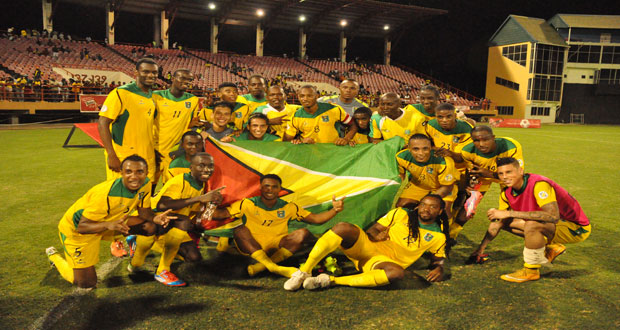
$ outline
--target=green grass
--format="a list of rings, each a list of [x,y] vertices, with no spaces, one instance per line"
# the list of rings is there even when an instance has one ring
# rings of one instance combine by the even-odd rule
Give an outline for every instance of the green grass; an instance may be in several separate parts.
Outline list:
[[[576,197],[593,223],[593,232],[587,241],[572,246],[549,268],[544,268],[542,280],[521,284],[505,283],[498,276],[521,267],[523,242],[518,238],[503,232],[489,247],[490,261],[484,265],[464,266],[463,262],[481,239],[488,223],[484,216],[486,209],[496,206],[498,193],[496,185],[485,197],[476,216],[464,229],[451,255],[450,266],[451,280],[432,285],[423,280],[427,261],[420,261],[410,267],[406,279],[398,285],[381,289],[360,289],[340,287],[318,292],[285,292],[282,288],[283,278],[266,274],[252,279],[243,274],[248,260],[237,256],[217,256],[211,247],[203,247],[204,262],[196,265],[174,263],[173,270],[191,285],[185,288],[167,288],[148,277],[130,277],[125,269],[126,260],[92,293],[81,298],[76,306],[55,324],[54,328],[70,329],[91,328],[206,328],[211,329],[262,328],[411,329],[525,328],[529,329],[590,328],[620,328],[619,286],[620,266],[618,262],[620,222],[618,215],[620,180],[620,126],[545,126],[541,129],[496,129],[496,136],[511,136],[523,144],[527,171],[548,176],[563,186]],[[43,249],[52,245],[59,247],[57,224],[64,211],[90,187],[104,179],[103,149],[61,149],[69,129],[43,129],[38,130],[0,131],[0,143],[3,147],[0,165],[0,177],[5,184],[0,187],[1,213],[0,318],[3,329],[26,328],[71,292],[72,288],[48,264]],[[106,242],[102,245],[101,264],[110,258]],[[85,135],[76,133],[73,143],[90,143]],[[158,258],[151,257],[148,262],[155,264]]]

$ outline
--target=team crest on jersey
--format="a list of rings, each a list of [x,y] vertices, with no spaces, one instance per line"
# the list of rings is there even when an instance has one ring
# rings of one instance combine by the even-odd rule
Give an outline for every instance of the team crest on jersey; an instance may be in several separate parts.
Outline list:
[[[285,211],[283,210],[279,210],[281,211],[277,211],[277,214],[278,218],[284,218],[285,216]]]
[[[540,191],[538,194],[539,198],[541,199],[545,199],[549,196],[547,192],[545,191]]]
[[[238,118],[242,118],[242,113],[241,112],[237,112],[236,114],[235,112],[235,117]]]
[[[187,101],[186,103],[185,101],[185,106],[188,110],[189,109],[191,108],[191,101]]]
[[[139,195],[139,199],[142,199],[145,195],[147,193],[143,192],[140,192]]]
[[[458,143],[460,138],[458,136],[454,136],[453,139],[453,143]]]
[[[429,174],[433,174],[433,168],[429,167],[428,169],[427,167],[427,171]]]
[[[406,135],[410,135],[411,133],[412,132],[408,129],[406,129],[405,132]]]
[[[448,181],[452,181],[453,177],[451,174],[447,174],[449,175],[446,175],[445,180]]]
[[[103,105],[100,110],[100,112],[106,112],[108,109],[109,108],[105,105]]]
[[[424,240],[428,242],[431,241],[434,236],[430,233],[426,233],[424,237]]]
[[[322,121],[325,122],[329,122],[329,116],[327,115],[325,115],[321,117]]]

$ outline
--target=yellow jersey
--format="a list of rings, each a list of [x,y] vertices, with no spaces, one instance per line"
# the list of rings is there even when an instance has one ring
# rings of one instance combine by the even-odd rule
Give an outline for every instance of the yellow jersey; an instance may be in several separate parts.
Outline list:
[[[253,96],[254,95],[247,93],[249,94],[244,94],[240,96],[246,101],[240,101],[248,105],[248,110],[250,114],[252,113],[259,107],[267,104],[268,102],[264,96],[263,99],[258,99]]]
[[[284,110],[280,111],[274,108],[271,105],[267,104],[266,105],[262,105],[256,108],[252,113],[262,113],[268,117],[268,119],[271,119],[284,116],[283,119],[290,121],[295,112],[301,107],[297,105],[286,104]],[[286,121],[279,125],[270,125],[270,128],[274,134],[279,136],[281,138],[283,137],[287,126]]]
[[[190,168],[191,162],[186,159],[184,153],[170,162],[167,169],[163,174],[163,180],[162,178],[164,184],[171,179],[176,176],[180,174],[190,173]]]
[[[443,186],[452,185],[460,178],[460,174],[456,169],[453,161],[450,157],[445,158],[434,155],[434,151],[432,151],[429,160],[423,163],[417,162],[408,150],[401,150],[396,156],[399,172],[401,174],[409,173],[409,181],[414,185],[423,189],[433,191]]]
[[[470,170],[474,166],[481,168],[485,168],[493,172],[497,172],[496,162],[498,158],[509,157],[515,158],[519,163],[522,168],[524,168],[524,160],[521,146],[515,139],[504,137],[495,138],[496,147],[494,151],[485,154],[475,148],[474,142],[472,142],[464,146],[461,151],[461,155]],[[487,191],[492,183],[495,182],[500,183],[500,179],[478,177],[478,179],[481,184],[480,191]]]
[[[129,215],[139,208],[149,208],[151,205],[151,181],[147,178],[145,182],[136,192],[131,191],[124,186],[121,178],[116,179],[103,182],[93,187],[70,207],[65,213],[58,226],[59,230],[63,235],[76,237],[80,236],[97,235],[99,234],[79,234],[77,231],[78,224],[82,216],[92,221],[103,222],[107,222],[119,220],[125,215]]]
[[[262,201],[260,195],[255,197],[243,199],[234,203],[227,208],[232,218],[242,219],[243,222],[253,235],[267,236],[271,236],[275,237],[284,234],[288,234],[288,223],[291,219],[300,221],[312,213],[295,204],[287,202],[279,198],[272,208],[267,207]]]
[[[116,88],[109,93],[98,115],[111,119],[110,130],[112,137],[113,147],[118,157],[121,161],[125,158],[131,155],[136,154],[144,158],[147,162],[149,166],[149,174],[154,170],[155,156],[154,119],[156,115],[156,107],[152,97],[152,91],[146,93],[139,88],[135,82]]]
[[[459,153],[464,146],[472,142],[470,133],[473,127],[470,123],[456,119],[456,124],[455,128],[449,131],[442,129],[436,119],[431,119],[425,127],[426,133],[433,141],[435,147],[446,149],[455,152]]]
[[[204,190],[204,183],[197,181],[190,173],[186,173],[174,177],[167,182],[156,196],[152,200],[151,206],[154,212],[161,212],[166,211],[157,209],[157,205],[163,196],[169,197],[174,200],[184,199],[196,197],[202,195]],[[189,217],[193,213],[199,212],[202,206],[201,203],[195,203],[178,210],[173,210],[173,213],[184,215]]]
[[[230,124],[234,125],[235,130],[239,130],[243,129],[244,123],[246,123],[250,113],[249,111],[249,107],[247,104],[236,102],[234,105],[233,111],[231,115]],[[213,109],[209,107],[202,109],[199,114],[200,119],[209,122],[213,123]]]
[[[157,116],[155,120],[155,126],[156,148],[164,157],[169,157],[168,153],[173,149],[173,146],[179,143],[182,135],[189,130],[189,124],[192,118],[200,112],[199,98],[189,93],[184,93],[181,97],[177,98],[168,90],[153,91],[153,98],[157,107]]]
[[[370,136],[375,139],[381,139],[386,140],[398,135],[407,141],[411,135],[424,132],[423,124],[425,120],[423,116],[418,116],[415,111],[407,107],[399,110],[403,111],[398,118],[392,119],[387,116],[382,116],[378,113],[373,114],[371,118],[371,131]]]
[[[318,102],[318,108],[314,114],[310,114],[301,106],[293,115],[285,133],[290,136],[296,137],[298,133],[304,138],[310,138],[314,139],[315,143],[332,143],[339,138],[338,128],[340,124],[349,124],[352,119],[341,107],[327,103]]]
[[[388,228],[388,233],[389,239],[383,243],[393,251],[390,256],[404,268],[408,267],[421,257],[424,252],[428,251],[438,258],[445,258],[445,246],[446,238],[438,223],[427,225],[419,223],[419,234],[417,239],[409,238],[410,233],[409,226],[409,214],[404,208],[396,208],[378,220],[378,223]]]

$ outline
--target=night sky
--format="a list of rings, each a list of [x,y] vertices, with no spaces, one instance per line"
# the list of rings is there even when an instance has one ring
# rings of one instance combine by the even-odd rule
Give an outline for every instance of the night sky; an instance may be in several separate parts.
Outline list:
[[[547,19],[558,13],[620,15],[620,1],[580,1],[576,4],[572,1],[560,0],[536,1],[498,0],[493,1],[473,0],[463,1],[422,0],[418,1],[389,1],[448,10],[448,14],[436,17],[422,23],[413,22],[408,32],[398,43],[393,45],[392,61],[431,75],[438,79],[478,96],[483,96],[485,87],[487,47],[487,42],[508,15],[513,14]],[[103,40],[105,36],[105,12],[101,9],[59,3],[54,19],[54,29],[83,37],[90,36],[96,40]],[[3,2],[2,18],[0,28],[5,30],[9,27],[42,29],[41,0],[14,0]],[[141,43],[150,43],[153,35],[153,17],[123,12],[118,16],[116,42]],[[176,18],[171,29],[171,43],[176,41],[187,47],[209,49],[209,23]],[[255,31],[253,27],[227,26],[221,30],[219,50],[245,54],[254,53]],[[378,63],[382,62],[383,48],[382,37],[377,39],[357,37],[349,42],[347,53],[349,60],[356,57]],[[272,30],[265,38],[265,55],[280,55],[297,51],[297,32]],[[312,58],[338,57],[338,35],[313,34],[308,41],[308,55]]]

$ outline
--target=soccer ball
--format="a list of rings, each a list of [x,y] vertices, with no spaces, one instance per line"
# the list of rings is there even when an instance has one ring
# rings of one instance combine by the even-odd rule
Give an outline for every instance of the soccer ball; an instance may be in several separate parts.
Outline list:
[[[522,119],[520,123],[520,126],[524,128],[528,128],[530,125],[530,124],[529,120],[525,119]]]

